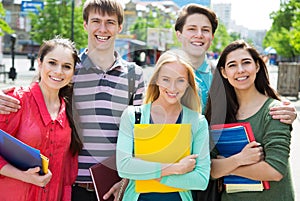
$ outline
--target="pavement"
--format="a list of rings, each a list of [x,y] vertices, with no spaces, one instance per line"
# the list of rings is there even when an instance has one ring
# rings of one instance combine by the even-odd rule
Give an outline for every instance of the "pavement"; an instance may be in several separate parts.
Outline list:
[[[294,97],[282,97],[291,101],[291,102],[296,108],[298,114],[298,118],[294,121],[293,126],[291,145],[290,160],[291,168],[292,172],[292,176],[296,198],[295,201],[300,200],[300,157],[298,148],[300,148],[300,101]],[[17,77],[15,81],[11,81],[11,80],[7,78],[5,83],[3,83],[3,75],[0,75],[0,90],[3,89],[14,86],[28,86],[32,81],[34,76],[38,74],[37,70],[33,71],[28,71],[31,65],[29,59],[25,56],[15,55],[15,66],[17,73]],[[269,73],[271,85],[276,89],[277,87],[277,78],[278,66],[268,66]],[[5,64],[7,72],[9,69],[12,65],[12,61],[10,55],[3,55],[2,64]],[[152,73],[154,68],[152,67],[147,67],[143,69],[146,81],[148,80]],[[37,62],[35,62],[35,69],[37,69]]]

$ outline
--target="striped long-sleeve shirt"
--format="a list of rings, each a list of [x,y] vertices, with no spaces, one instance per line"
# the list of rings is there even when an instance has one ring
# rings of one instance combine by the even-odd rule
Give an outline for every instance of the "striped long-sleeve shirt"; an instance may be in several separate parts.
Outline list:
[[[90,166],[99,162],[114,154],[116,150],[116,145],[119,126],[122,113],[128,105],[128,66],[133,64],[124,60],[115,53],[116,61],[110,69],[105,72],[95,66],[87,56],[82,57],[81,63],[76,68],[76,72],[74,78],[74,102],[75,112],[79,116],[75,120],[84,145],[83,149],[79,155],[79,168],[77,182],[90,182],[92,181],[88,170]],[[135,64],[135,82],[133,98],[133,105],[141,105],[143,96],[145,89],[142,69]]]

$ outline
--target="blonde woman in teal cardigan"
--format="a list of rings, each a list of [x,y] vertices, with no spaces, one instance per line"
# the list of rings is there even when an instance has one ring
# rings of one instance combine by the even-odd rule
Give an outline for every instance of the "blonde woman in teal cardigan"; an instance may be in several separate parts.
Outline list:
[[[166,123],[171,124],[180,123],[191,124],[191,131],[192,135],[191,144],[191,154],[176,163],[168,164],[147,161],[134,157],[133,142],[134,144],[133,131],[135,120],[135,110],[134,106],[129,106],[122,114],[117,145],[117,166],[120,177],[130,179],[124,195],[123,200],[128,201],[142,201],[149,200],[154,201],[158,200],[183,201],[192,201],[191,190],[197,189],[202,190],[206,189],[208,183],[210,172],[209,138],[207,121],[201,113],[200,101],[198,96],[192,67],[184,56],[184,52],[177,50],[170,50],[161,55],[157,63],[155,72],[150,80],[146,94],[145,103],[141,108],[141,124],[147,124],[151,123],[158,124]],[[135,180],[148,180],[155,179],[168,186],[185,189],[185,191],[165,193],[137,193],[135,190]]]

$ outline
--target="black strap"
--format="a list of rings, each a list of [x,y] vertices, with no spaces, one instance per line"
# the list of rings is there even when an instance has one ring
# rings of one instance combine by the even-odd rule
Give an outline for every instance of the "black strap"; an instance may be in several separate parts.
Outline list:
[[[139,106],[135,106],[135,124],[140,124],[141,116],[141,107]]]
[[[128,105],[133,105],[133,101],[135,85],[135,65],[134,63],[130,63],[128,67],[128,101],[129,99]]]

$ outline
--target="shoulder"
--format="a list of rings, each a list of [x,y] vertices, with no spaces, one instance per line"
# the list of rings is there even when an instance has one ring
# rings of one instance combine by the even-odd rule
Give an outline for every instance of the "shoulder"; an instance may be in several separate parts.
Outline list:
[[[200,122],[207,123],[207,121],[204,115],[203,115],[196,111],[190,109],[184,106],[181,107],[183,107],[183,111],[187,116],[189,120],[193,122],[194,121]]]
[[[268,98],[263,105],[260,110],[264,111],[266,114],[269,114],[270,108],[273,107],[281,105],[281,101],[271,98]]]
[[[136,75],[141,75],[143,73],[143,69],[134,62],[129,62],[121,58],[120,59],[120,63],[121,61],[122,65],[128,69],[128,72],[133,71],[131,72],[135,72]]]
[[[29,87],[16,87],[11,90],[7,92],[7,96],[8,95],[17,99],[22,102],[30,95],[31,95],[31,91]]]

